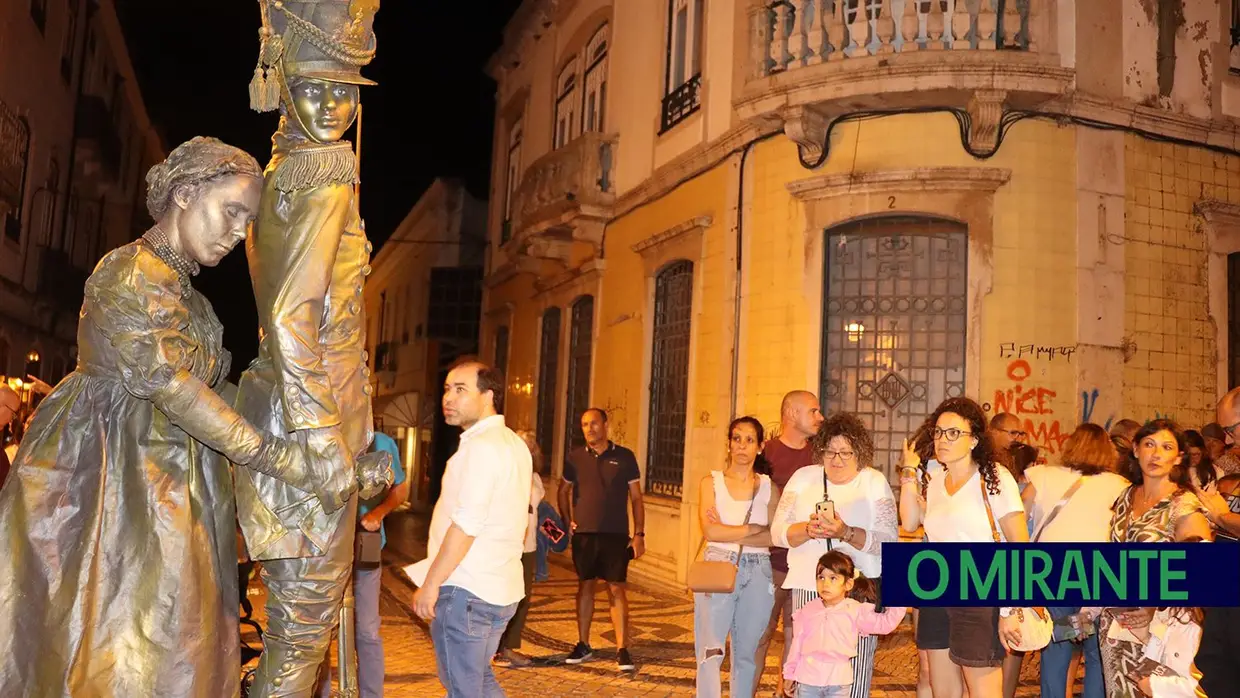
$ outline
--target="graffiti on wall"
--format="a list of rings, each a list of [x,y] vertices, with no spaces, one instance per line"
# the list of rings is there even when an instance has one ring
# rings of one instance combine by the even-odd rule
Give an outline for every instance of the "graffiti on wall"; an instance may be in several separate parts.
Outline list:
[[[1104,421],[1101,421],[1101,415],[1096,415],[1100,421],[1095,421],[1095,413],[1100,395],[1099,389],[1095,388],[1089,391],[1082,391],[1081,396],[1082,396],[1081,423],[1093,422],[1100,425],[1109,432],[1115,420],[1114,414],[1107,416]]]
[[[1058,359],[1067,362],[1071,362],[1072,355],[1076,352],[1076,345],[1054,345],[1018,344],[1014,342],[1000,343],[1000,359],[1021,359],[1029,361],[1045,361],[1052,362]]]
[[[993,401],[983,407],[992,414],[1008,413],[1020,420],[1023,430],[1027,432],[1029,443],[1044,449],[1051,454],[1057,454],[1072,430],[1070,424],[1066,431],[1056,414],[1054,403],[1058,393],[1036,378],[1029,360],[1024,357],[1010,361],[1006,369],[1008,383],[995,389]],[[1042,354],[1044,360],[1054,360],[1049,354]],[[1030,357],[1036,361],[1039,355],[1035,353]],[[1071,356],[1057,352],[1054,356]]]

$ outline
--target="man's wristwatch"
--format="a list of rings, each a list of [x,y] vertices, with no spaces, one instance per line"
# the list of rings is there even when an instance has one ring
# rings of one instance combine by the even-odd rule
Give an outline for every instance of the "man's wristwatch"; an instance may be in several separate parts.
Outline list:
[[[999,616],[1002,618],[1006,618],[1012,615],[1013,611],[1012,607],[999,607]]]

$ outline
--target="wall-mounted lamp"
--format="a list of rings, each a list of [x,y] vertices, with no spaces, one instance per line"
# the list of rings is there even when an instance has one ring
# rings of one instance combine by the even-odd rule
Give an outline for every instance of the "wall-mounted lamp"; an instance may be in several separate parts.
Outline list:
[[[847,334],[848,341],[854,343],[859,342],[866,329],[861,323],[853,322],[848,324],[844,327]]]

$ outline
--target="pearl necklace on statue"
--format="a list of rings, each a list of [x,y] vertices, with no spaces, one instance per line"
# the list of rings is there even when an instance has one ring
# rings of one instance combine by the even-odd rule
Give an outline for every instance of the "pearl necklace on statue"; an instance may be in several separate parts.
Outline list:
[[[142,242],[148,246],[154,254],[171,267],[178,275],[182,290],[182,297],[188,298],[192,293],[191,279],[199,273],[201,267],[198,263],[188,259],[174,250],[163,230],[157,225],[150,229],[143,235]]]

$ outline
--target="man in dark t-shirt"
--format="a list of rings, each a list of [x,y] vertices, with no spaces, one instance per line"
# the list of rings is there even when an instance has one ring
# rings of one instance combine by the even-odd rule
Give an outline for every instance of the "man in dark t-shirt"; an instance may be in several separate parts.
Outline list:
[[[644,552],[644,507],[639,469],[633,452],[608,440],[607,414],[599,408],[590,408],[581,415],[581,423],[586,445],[570,451],[564,463],[563,484],[559,493],[561,516],[572,528],[572,554],[579,581],[577,596],[577,614],[579,641],[565,661],[569,664],[579,664],[593,658],[593,651],[589,644],[596,580],[601,579],[608,584],[611,600],[611,617],[616,631],[618,668],[624,672],[636,669],[628,650],[628,608],[625,590],[629,560],[639,558]],[[630,537],[628,510],[631,502],[633,513],[633,532]]]
[[[818,398],[808,391],[793,391],[784,396],[781,406],[781,423],[779,436],[766,442],[762,453],[771,465],[771,481],[781,491],[795,472],[802,467],[813,464],[812,449],[808,443],[809,437],[816,433],[823,421]],[[787,590],[782,588],[787,572],[787,548],[772,546],[770,555],[775,591],[775,603],[768,627],[758,646],[756,661],[759,667],[764,666],[770,641],[778,627],[780,617],[784,620],[785,649],[776,668],[778,676],[782,676],[782,664],[792,640],[791,606]]]

